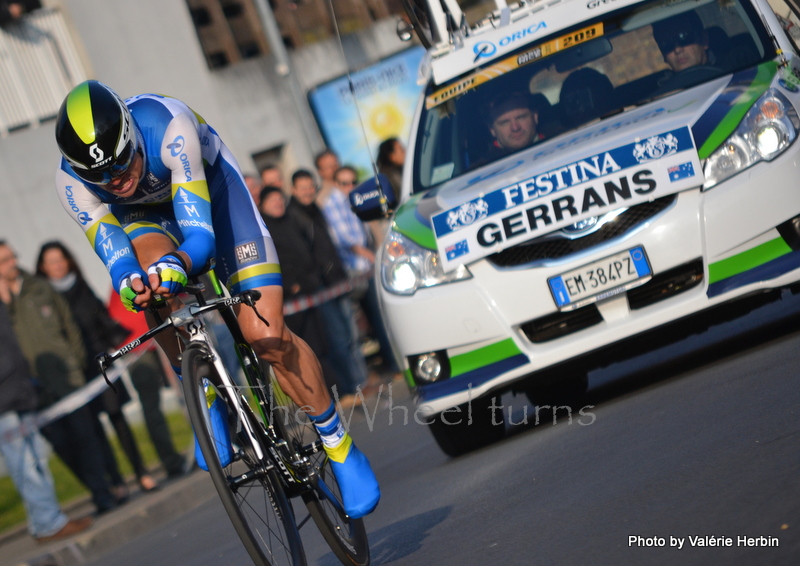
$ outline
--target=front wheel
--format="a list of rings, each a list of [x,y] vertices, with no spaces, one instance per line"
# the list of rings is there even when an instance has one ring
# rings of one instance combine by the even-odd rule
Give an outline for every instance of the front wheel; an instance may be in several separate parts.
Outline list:
[[[183,385],[188,413],[213,482],[225,509],[237,533],[254,563],[266,566],[305,566],[306,560],[293,511],[274,468],[268,467],[256,457],[257,451],[243,429],[234,438],[234,458],[230,465],[222,466],[214,444],[226,441],[219,438],[214,439],[209,400],[215,397],[224,402],[228,396],[221,394],[221,382],[205,348],[191,345],[184,353],[182,363]],[[230,404],[226,402],[229,415],[231,410]],[[221,436],[217,427],[217,437]]]

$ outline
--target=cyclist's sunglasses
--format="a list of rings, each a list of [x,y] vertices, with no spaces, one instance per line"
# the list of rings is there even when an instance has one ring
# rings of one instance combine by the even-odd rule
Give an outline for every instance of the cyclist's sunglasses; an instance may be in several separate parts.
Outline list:
[[[676,49],[676,47],[685,47],[694,44],[703,44],[703,33],[695,30],[687,30],[685,31],[681,31],[667,38],[661,39],[658,43],[659,48],[664,55],[670,53]]]
[[[132,138],[120,154],[119,157],[101,170],[87,170],[73,167],[73,171],[82,179],[92,184],[103,185],[107,184],[125,174],[130,166],[137,151],[137,147]]]

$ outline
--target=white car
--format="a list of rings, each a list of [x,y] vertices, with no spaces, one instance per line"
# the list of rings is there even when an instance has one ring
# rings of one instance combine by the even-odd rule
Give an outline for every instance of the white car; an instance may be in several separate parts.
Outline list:
[[[538,405],[567,402],[586,391],[588,370],[641,350],[664,336],[691,332],[671,324],[713,307],[788,286],[800,281],[800,148],[797,144],[800,62],[793,34],[796,15],[782,0],[567,0],[504,5],[472,28],[464,24],[455,2],[410,3],[418,10],[414,21],[431,46],[421,72],[428,85],[417,109],[393,225],[377,258],[381,308],[398,357],[415,392],[419,413],[431,418],[431,431],[442,449],[452,456],[502,437],[501,413],[488,410],[491,398],[507,390],[524,391]],[[354,208],[367,219],[379,196],[373,181],[353,195]],[[524,129],[536,129],[526,142]]]

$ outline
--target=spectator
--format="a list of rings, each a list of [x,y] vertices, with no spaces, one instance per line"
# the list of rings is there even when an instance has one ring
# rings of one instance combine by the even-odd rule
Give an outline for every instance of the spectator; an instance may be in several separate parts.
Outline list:
[[[129,330],[123,327],[109,316],[103,303],[94,293],[86,282],[72,254],[60,241],[47,242],[41,247],[37,261],[36,274],[47,279],[56,291],[65,299],[80,330],[86,349],[84,373],[87,382],[99,374],[95,356],[115,347],[128,336]],[[142,491],[151,491],[157,488],[157,482],[147,473],[142,457],[121,407],[132,399],[123,382],[119,380],[113,390],[108,388],[88,405],[97,418],[100,413],[105,412],[114,428],[120,443],[132,467]],[[128,498],[127,486],[119,471],[119,467],[100,420],[95,418],[94,424],[101,443],[107,471],[111,481],[113,493],[119,502]]]
[[[310,243],[312,255],[321,280],[321,286],[329,288],[347,281],[347,276],[329,233],[328,225],[322,212],[315,202],[317,187],[310,172],[300,169],[292,175],[292,195],[286,212],[295,222]],[[343,294],[319,305],[331,354],[331,361],[343,382],[349,381],[349,392],[355,391],[358,385],[367,381],[366,364],[358,342],[354,315],[348,294]]]
[[[379,352],[382,362],[382,369],[395,374],[399,372],[380,313],[374,279],[375,252],[371,249],[367,229],[351,209],[348,196],[358,182],[357,173],[354,168],[346,166],[338,169],[334,175],[334,189],[324,207],[323,212],[329,227],[332,240],[355,291],[352,296],[360,306],[380,346]]]
[[[27,516],[29,533],[41,543],[66,538],[86,530],[92,523],[91,516],[71,521],[63,512],[57,500],[45,450],[45,443],[36,426],[34,410],[37,406],[37,395],[29,375],[27,364],[16,338],[5,303],[0,300],[0,450],[11,478],[22,499]],[[3,250],[0,261],[8,259],[7,250]]]
[[[19,20],[23,15],[35,9],[40,7],[39,1],[33,0],[16,0],[10,1],[0,0],[0,26],[5,26]]]
[[[320,188],[316,197],[316,203],[319,207],[323,207],[327,201],[333,188],[334,184],[333,176],[340,166],[340,162],[336,153],[330,149],[326,149],[318,154],[315,159],[315,166],[320,179]]]
[[[399,140],[393,137],[386,140],[380,144],[376,161],[378,172],[386,175],[397,200],[399,201],[402,188],[402,174],[405,157],[405,148]],[[375,249],[380,249],[390,225],[389,219],[381,219],[368,222],[367,225],[370,230]]]
[[[161,409],[161,388],[167,381],[168,370],[166,361],[160,356],[155,342],[151,340],[135,349],[141,356],[128,367],[131,381],[138,394],[146,427],[157,454],[169,478],[179,477],[185,473],[186,460],[175,448],[168,424]],[[130,342],[148,330],[147,322],[143,312],[133,312],[125,309],[117,292],[112,290],[107,309],[110,317],[131,331],[121,343],[115,345],[118,347]]]
[[[86,358],[84,345],[78,328],[65,301],[47,282],[18,268],[16,254],[6,242],[0,240],[0,298],[7,306],[21,348],[39,388],[40,408],[47,408],[84,385],[83,365]],[[98,514],[107,512],[116,506],[104,473],[105,467],[101,445],[93,425],[93,417],[87,406],[83,406],[43,427],[42,432],[58,455],[76,476],[91,492]]]
[[[285,184],[282,172],[278,166],[274,164],[269,164],[261,170],[262,187],[277,187],[281,189],[281,191],[285,191]],[[255,201],[259,203],[259,200]]]
[[[263,185],[259,178],[254,175],[243,175],[245,183],[255,203],[258,203],[259,196]]]
[[[395,195],[398,196],[402,189],[402,176],[406,153],[405,148],[401,141],[395,136],[384,141],[379,145],[377,159],[377,165],[379,173],[385,174],[391,183]]]

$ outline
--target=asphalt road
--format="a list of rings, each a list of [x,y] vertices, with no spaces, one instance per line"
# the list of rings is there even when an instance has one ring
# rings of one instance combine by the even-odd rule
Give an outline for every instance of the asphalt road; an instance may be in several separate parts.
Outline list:
[[[366,519],[374,564],[419,565],[530,564],[797,564],[800,559],[800,387],[797,356],[800,349],[800,298],[786,296],[784,300],[666,349],[591,374],[587,416],[553,426],[510,426],[506,440],[455,460],[442,455],[425,427],[415,422],[408,392],[395,384],[390,405],[384,391],[373,423],[362,414],[353,417],[352,434],[372,461],[382,485],[383,499],[377,511]],[[220,504],[214,500],[123,547],[93,564],[137,565],[249,564]],[[337,562],[311,524],[303,529],[309,565],[333,565]],[[516,423],[523,419],[526,398],[504,396]],[[739,536],[774,545],[763,547],[742,546]],[[728,543],[732,546],[698,546],[701,541]],[[402,407],[410,407],[407,420]]]

